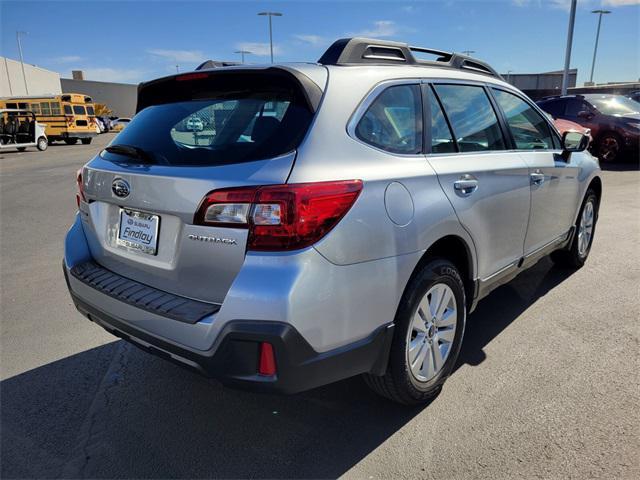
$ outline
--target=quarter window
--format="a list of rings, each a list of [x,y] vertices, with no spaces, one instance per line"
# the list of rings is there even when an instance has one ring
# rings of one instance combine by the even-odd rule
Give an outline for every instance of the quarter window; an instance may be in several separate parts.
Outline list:
[[[383,91],[369,107],[357,125],[355,133],[358,138],[371,145],[389,152],[404,154],[416,154],[422,152],[422,111],[420,90],[418,85],[400,85],[390,87]]]
[[[436,97],[431,88],[427,88],[427,98],[430,106],[431,126],[431,153],[446,153],[455,152],[456,148],[452,135],[439,102]]]
[[[502,90],[492,89],[497,102],[503,111],[518,150],[553,149],[553,143],[548,124],[544,118],[522,99],[512,94]]]
[[[478,86],[464,85],[436,85],[435,90],[441,100],[450,122],[459,148],[461,152],[467,152],[501,150],[505,150],[505,143],[499,126],[497,117],[483,88]]]

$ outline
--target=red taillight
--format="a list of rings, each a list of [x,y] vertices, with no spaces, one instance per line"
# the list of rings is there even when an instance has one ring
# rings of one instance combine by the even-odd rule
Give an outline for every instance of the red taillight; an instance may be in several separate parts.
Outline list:
[[[206,73],[189,73],[191,74],[186,74],[175,77],[176,81],[185,81],[201,79],[207,78],[209,75]]]
[[[81,168],[77,171],[76,175],[76,179],[78,191],[76,195],[76,201],[79,208],[81,200],[86,202],[86,198],[84,194],[84,190],[82,174],[82,168]]]
[[[260,345],[260,349],[258,370],[258,374],[264,376],[272,376],[276,374],[276,370],[275,357],[273,347],[270,343],[262,342]]]
[[[194,218],[194,224],[241,228],[249,228],[247,250],[271,251],[294,250],[312,245],[329,232],[346,214],[357,198],[362,188],[362,182],[358,180],[341,181],[222,189],[207,194]]]

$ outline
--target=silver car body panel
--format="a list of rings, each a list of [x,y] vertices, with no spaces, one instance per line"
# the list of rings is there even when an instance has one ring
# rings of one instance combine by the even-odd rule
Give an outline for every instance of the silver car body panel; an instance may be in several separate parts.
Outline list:
[[[495,78],[463,71],[421,66],[322,66],[310,64],[285,64],[307,75],[325,91],[308,133],[296,152],[276,159],[210,168],[152,167],[121,167],[96,157],[85,168],[84,187],[91,204],[84,205],[66,240],[65,263],[67,269],[89,257],[115,272],[172,293],[221,305],[219,312],[193,325],[154,315],[108,297],[70,278],[70,288],[91,304],[148,333],[201,351],[211,348],[225,323],[240,319],[280,321],[293,325],[317,352],[322,352],[363,339],[378,327],[392,322],[408,280],[428,248],[444,237],[454,236],[465,242],[470,256],[470,281],[490,283],[505,271],[516,271],[524,257],[570,232],[588,185],[598,173],[598,163],[587,152],[572,153],[567,161],[559,157],[561,152],[531,152],[513,151],[436,155],[396,155],[376,149],[351,136],[349,132],[370,101],[389,84],[440,81],[493,85],[518,93],[512,86]],[[364,186],[359,198],[338,225],[314,246],[295,252],[270,253],[244,252],[247,230],[193,226],[193,215],[206,192],[228,186],[329,181],[360,178]],[[157,257],[131,252],[115,244],[113,226],[120,206],[161,215],[160,242]],[[457,195],[451,184],[467,173],[478,179],[479,190],[465,199]],[[188,241],[188,234],[234,237],[236,246]],[[110,189],[115,176],[126,179],[133,193],[123,201],[114,197]],[[539,169],[549,179],[540,186],[532,187],[529,175]]]

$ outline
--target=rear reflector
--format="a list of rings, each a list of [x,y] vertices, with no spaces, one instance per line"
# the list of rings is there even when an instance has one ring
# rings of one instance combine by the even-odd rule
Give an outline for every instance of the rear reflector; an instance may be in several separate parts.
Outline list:
[[[247,249],[251,250],[268,251],[296,250],[307,247],[315,243],[330,231],[344,216],[354,203],[362,189],[362,181],[357,180],[340,181],[221,189],[209,193],[203,200],[194,218],[194,224],[224,227],[249,228]]]
[[[262,342],[260,345],[260,354],[258,370],[258,374],[264,376],[272,376],[276,374],[276,370],[275,357],[273,347],[270,343]]]

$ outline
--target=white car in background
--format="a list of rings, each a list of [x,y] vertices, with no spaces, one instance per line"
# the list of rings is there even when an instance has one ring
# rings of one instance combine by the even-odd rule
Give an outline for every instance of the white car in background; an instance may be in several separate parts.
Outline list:
[[[202,120],[198,117],[191,117],[187,120],[186,124],[187,130],[192,131],[203,131],[204,129],[204,124]]]

